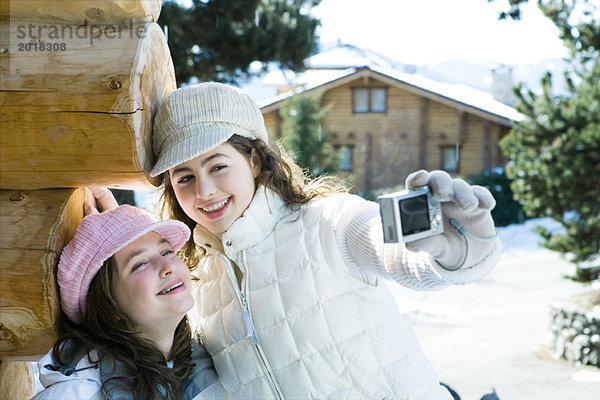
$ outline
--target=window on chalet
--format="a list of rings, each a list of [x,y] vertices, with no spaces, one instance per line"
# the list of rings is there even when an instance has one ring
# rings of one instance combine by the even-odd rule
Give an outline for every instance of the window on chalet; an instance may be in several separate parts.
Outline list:
[[[353,113],[385,113],[387,110],[387,89],[383,87],[352,87],[353,109]]]
[[[340,162],[339,167],[341,171],[351,171],[353,168],[353,146],[342,145],[342,146],[338,145],[333,148],[339,152]]]
[[[458,172],[458,162],[459,158],[458,151],[458,145],[452,145],[448,146],[441,146],[441,169],[442,169],[448,172]]]

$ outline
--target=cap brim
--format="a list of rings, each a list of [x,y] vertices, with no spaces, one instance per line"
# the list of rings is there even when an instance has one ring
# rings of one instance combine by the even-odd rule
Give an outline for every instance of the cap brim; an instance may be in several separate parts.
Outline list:
[[[135,230],[125,230],[119,233],[122,239],[122,244],[116,248],[110,250],[111,256],[139,238],[153,231],[157,233],[167,240],[172,247],[173,251],[177,251],[186,243],[190,236],[190,230],[184,223],[176,220],[162,220],[150,223],[143,227],[137,226]]]
[[[197,132],[192,136],[184,140],[175,142],[176,144],[163,150],[155,165],[150,173],[150,177],[155,177],[180,164],[193,159],[207,152],[212,150],[225,142],[237,132],[232,126],[223,126],[225,127],[213,128],[211,130],[210,135]]]

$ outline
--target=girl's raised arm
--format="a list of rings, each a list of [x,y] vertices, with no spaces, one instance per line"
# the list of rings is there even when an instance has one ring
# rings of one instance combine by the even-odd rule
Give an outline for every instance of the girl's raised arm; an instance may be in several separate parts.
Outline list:
[[[352,196],[340,206],[338,216],[334,220],[334,228],[337,245],[344,260],[354,274],[366,282],[371,282],[378,276],[394,280],[407,287],[419,290],[439,289],[451,284],[461,284],[473,282],[487,274],[496,264],[501,252],[501,241],[496,237],[494,225],[490,212],[496,202],[486,189],[467,185],[464,181],[451,178],[440,170],[430,173],[420,171],[407,177],[407,188],[428,185],[433,195],[441,201],[445,220],[445,233],[406,244],[384,244],[378,204]]]

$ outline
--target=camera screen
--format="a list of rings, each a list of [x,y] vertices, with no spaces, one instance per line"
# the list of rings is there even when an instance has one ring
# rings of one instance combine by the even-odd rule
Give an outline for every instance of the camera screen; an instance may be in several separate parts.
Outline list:
[[[430,229],[430,222],[427,195],[422,195],[406,199],[399,200],[400,217],[403,235],[410,235],[425,231]]]

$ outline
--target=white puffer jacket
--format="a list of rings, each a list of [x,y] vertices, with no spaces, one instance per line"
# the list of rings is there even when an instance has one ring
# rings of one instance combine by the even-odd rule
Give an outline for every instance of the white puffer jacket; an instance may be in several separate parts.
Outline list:
[[[259,188],[248,210],[233,224],[220,241],[198,225],[194,233],[195,242],[208,251],[195,273],[201,279],[194,291],[197,299],[194,319],[199,326],[204,343],[213,360],[221,382],[234,398],[247,399],[385,399],[451,399],[449,393],[440,386],[435,371],[421,349],[412,329],[399,314],[395,301],[380,277],[394,279],[406,286],[418,289],[437,289],[452,283],[470,282],[486,274],[495,264],[500,253],[500,243],[494,243],[490,252],[478,265],[452,272],[444,270],[425,254],[407,252],[403,245],[383,245],[378,205],[355,196],[343,194],[311,201],[298,212],[290,212],[278,195],[267,189]],[[236,277],[235,264],[244,276],[239,283]]]

